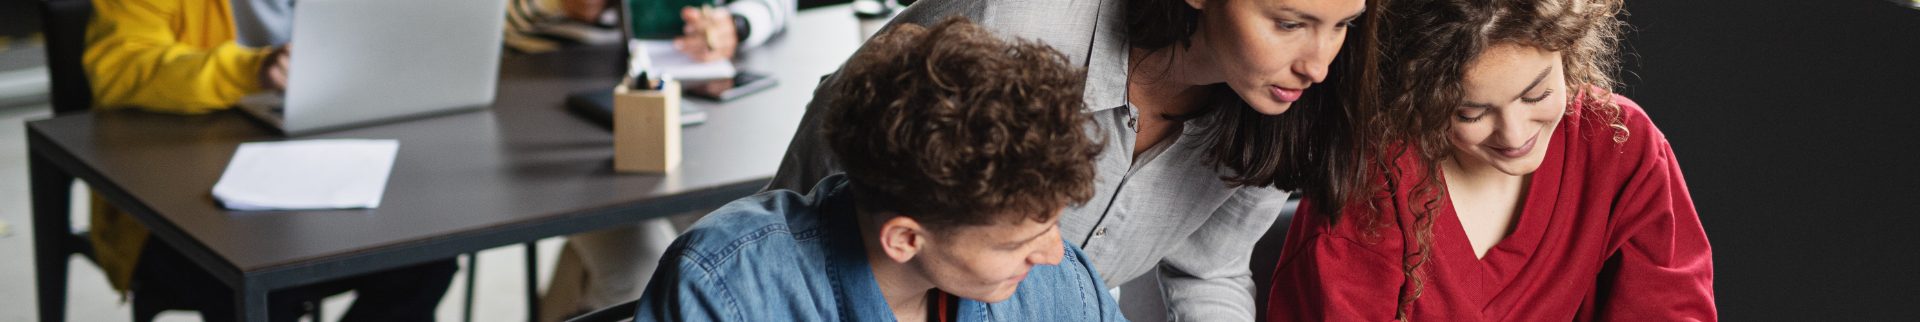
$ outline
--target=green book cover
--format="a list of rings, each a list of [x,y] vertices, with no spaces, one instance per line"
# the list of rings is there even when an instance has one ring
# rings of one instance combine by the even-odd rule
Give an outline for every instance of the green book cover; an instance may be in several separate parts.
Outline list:
[[[680,36],[683,32],[684,21],[681,16],[682,8],[706,5],[720,6],[716,0],[628,0],[629,24],[635,38],[648,39],[668,39]]]

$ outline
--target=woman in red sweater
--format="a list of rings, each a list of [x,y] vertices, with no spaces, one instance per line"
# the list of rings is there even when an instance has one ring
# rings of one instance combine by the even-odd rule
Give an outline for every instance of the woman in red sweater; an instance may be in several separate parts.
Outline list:
[[[1405,0],[1388,5],[1384,28],[1384,116],[1367,124],[1389,141],[1374,154],[1373,192],[1349,201],[1304,200],[1291,226],[1275,275],[1268,310],[1270,321],[1715,321],[1710,247],[1669,143],[1637,104],[1611,92],[1620,22],[1620,0]]]

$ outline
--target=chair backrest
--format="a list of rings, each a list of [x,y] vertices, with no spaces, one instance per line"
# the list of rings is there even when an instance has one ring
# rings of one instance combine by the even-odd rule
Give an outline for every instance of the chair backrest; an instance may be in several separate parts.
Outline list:
[[[1284,205],[1279,216],[1269,229],[1256,243],[1250,256],[1250,269],[1255,286],[1256,314],[1259,319],[1265,320],[1268,297],[1271,291],[1272,277],[1277,267],[1281,251],[1294,216],[1296,216],[1299,201],[1298,194],[1294,194]]]
[[[83,53],[86,48],[85,37],[87,24],[93,13],[92,0],[40,0],[47,61],[50,79],[51,102],[56,116],[88,111],[92,103],[92,93],[82,61]]]

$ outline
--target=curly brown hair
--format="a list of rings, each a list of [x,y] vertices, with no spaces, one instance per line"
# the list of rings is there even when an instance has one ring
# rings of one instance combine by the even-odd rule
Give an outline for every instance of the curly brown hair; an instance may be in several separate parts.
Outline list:
[[[1199,133],[1214,164],[1232,170],[1233,174],[1220,179],[1235,186],[1268,186],[1290,191],[1337,210],[1345,203],[1362,201],[1367,192],[1375,190],[1377,183],[1369,178],[1371,173],[1361,160],[1370,159],[1385,149],[1375,131],[1363,128],[1381,115],[1376,109],[1379,50],[1375,35],[1380,21],[1382,0],[1366,0],[1366,10],[1349,28],[1345,43],[1330,64],[1326,82],[1306,92],[1294,109],[1279,115],[1264,115],[1255,111],[1225,84],[1210,85],[1209,94],[1198,105],[1207,109],[1188,115],[1171,116],[1170,119],[1216,118],[1220,124]],[[1126,24],[1130,46],[1154,51],[1189,46],[1205,16],[1182,0],[1127,0]],[[1206,0],[1211,8],[1219,8],[1221,0]]]
[[[1454,155],[1446,137],[1465,94],[1463,82],[1468,64],[1493,45],[1510,44],[1561,52],[1568,84],[1576,101],[1568,107],[1586,106],[1593,118],[1615,130],[1615,142],[1623,142],[1627,137],[1619,106],[1611,102],[1612,90],[1616,83],[1618,41],[1624,26],[1621,0],[1398,0],[1389,5],[1380,35],[1384,48],[1382,91],[1386,123],[1372,125],[1404,148],[1371,164],[1387,173],[1385,193],[1394,194],[1397,186],[1409,185],[1410,200],[1420,203],[1413,210],[1413,231],[1406,233],[1413,246],[1403,254],[1403,283],[1396,317],[1407,320],[1413,302],[1425,290],[1420,268],[1431,259],[1433,215],[1446,193],[1440,172],[1440,163]],[[1362,213],[1363,218],[1354,218],[1376,232],[1386,220],[1376,204],[1372,213]],[[1402,169],[1385,165],[1409,152],[1419,161],[1420,169]],[[1397,182],[1403,175],[1422,178],[1415,182]]]
[[[957,16],[948,18],[928,29],[915,25],[900,25],[871,39],[842,69],[843,82],[831,89],[840,94],[831,101],[823,132],[834,157],[843,167],[861,208],[907,215],[930,227],[1000,223],[1021,218],[1042,222],[1054,219],[1061,207],[1085,203],[1093,194],[1094,161],[1102,147],[1085,132],[1084,71],[1071,66],[1066,56],[1036,41],[1002,41],[983,27]]]

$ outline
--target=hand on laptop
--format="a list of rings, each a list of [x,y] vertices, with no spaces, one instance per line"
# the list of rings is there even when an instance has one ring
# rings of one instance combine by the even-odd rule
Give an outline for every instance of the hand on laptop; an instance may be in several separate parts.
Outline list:
[[[287,45],[271,49],[265,59],[262,59],[259,71],[259,80],[262,89],[278,91],[284,89],[287,82],[287,70],[290,63],[290,53],[291,43]]]
[[[739,39],[730,11],[723,8],[686,7],[682,9],[682,17],[685,22],[684,34],[674,40],[674,47],[697,61],[703,62],[733,58],[738,45]]]

